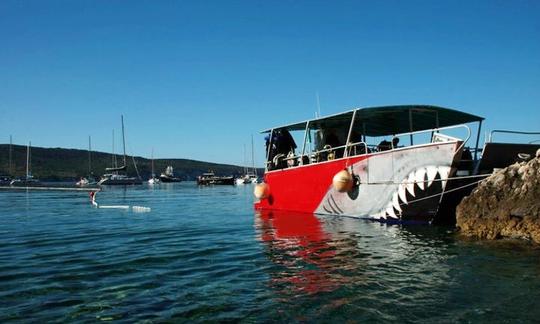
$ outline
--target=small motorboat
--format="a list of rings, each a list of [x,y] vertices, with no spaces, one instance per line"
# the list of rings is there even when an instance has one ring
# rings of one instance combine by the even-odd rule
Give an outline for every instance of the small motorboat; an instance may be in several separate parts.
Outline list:
[[[93,176],[88,176],[90,177],[82,177],[77,183],[76,181],[76,186],[83,187],[96,185],[97,183],[97,182]]]
[[[11,181],[13,180],[10,176],[6,175],[0,175],[0,186],[6,186],[10,185]]]
[[[254,206],[256,210],[276,210],[366,218],[386,222],[402,222],[455,223],[455,209],[463,197],[471,192],[479,182],[498,168],[503,168],[515,162],[520,152],[533,156],[540,145],[531,143],[497,143],[490,141],[494,132],[508,132],[516,134],[536,134],[540,133],[508,131],[492,131],[483,148],[478,147],[483,117],[452,109],[425,105],[403,105],[397,106],[358,108],[347,112],[273,128],[266,130],[266,168],[263,182],[255,187],[254,193],[257,199]],[[477,131],[477,137],[472,147],[467,145],[472,133],[468,124],[473,124]],[[304,142],[298,151],[294,138],[302,138]]]
[[[175,182],[179,182],[183,181],[179,178],[174,176],[174,171],[172,166],[167,166],[165,172],[161,173],[160,177],[158,178],[162,181],[160,182],[169,183]]]
[[[217,176],[212,172],[203,173],[203,174],[197,178],[197,184],[200,185],[233,185],[235,184],[235,180],[233,176]]]

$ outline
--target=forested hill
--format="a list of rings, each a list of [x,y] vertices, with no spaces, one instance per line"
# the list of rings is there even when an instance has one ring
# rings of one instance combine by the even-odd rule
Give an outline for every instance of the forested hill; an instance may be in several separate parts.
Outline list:
[[[31,147],[31,170],[33,175],[41,180],[62,180],[69,181],[77,179],[88,174],[88,151],[75,149]],[[243,173],[243,166],[239,166],[205,162],[186,159],[154,159],[155,174],[159,175],[169,165],[173,166],[175,175],[185,180],[193,180],[202,173],[211,170],[218,175],[239,175]],[[24,176],[26,171],[26,146],[12,145],[12,160],[13,176]],[[107,167],[111,167],[113,154],[100,152],[91,152],[92,173],[97,177],[102,175]],[[0,144],[0,175],[9,173],[9,144]],[[148,179],[151,173],[151,160],[140,157],[134,157],[137,167],[142,179]],[[128,175],[136,176],[136,171],[134,167],[132,157],[127,156]],[[123,155],[116,155],[120,166],[123,160]],[[259,169],[257,174],[261,175],[263,170]]]

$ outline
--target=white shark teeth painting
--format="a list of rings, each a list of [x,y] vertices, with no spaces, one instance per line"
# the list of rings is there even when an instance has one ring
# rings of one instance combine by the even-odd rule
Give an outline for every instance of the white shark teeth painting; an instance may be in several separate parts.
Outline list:
[[[396,192],[392,195],[392,199],[387,206],[383,210],[371,217],[378,219],[395,219],[400,218],[403,211],[403,206],[414,202],[414,199],[410,200],[407,197],[407,193],[414,198],[416,195],[415,187],[422,191],[426,191],[432,186],[435,181],[440,181],[442,190],[444,190],[451,171],[451,166],[426,166],[412,172],[406,177],[402,181],[398,186]],[[437,180],[437,176],[440,178]]]
[[[338,215],[394,221],[406,221],[416,219],[428,221],[437,215],[438,209],[441,202],[441,194],[445,189],[452,172],[452,165],[455,160],[457,143],[442,143],[438,144],[390,152],[379,152],[368,158],[359,161],[349,166],[350,172],[355,175],[357,180],[351,190],[342,193],[330,183],[326,192],[318,204],[315,213]]]

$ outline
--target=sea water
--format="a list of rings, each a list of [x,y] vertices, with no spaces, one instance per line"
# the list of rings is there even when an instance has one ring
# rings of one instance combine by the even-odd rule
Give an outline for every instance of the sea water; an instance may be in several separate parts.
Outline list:
[[[125,321],[170,322],[240,321],[247,322],[487,322],[537,322],[540,317],[540,250],[525,242],[486,242],[462,239],[450,228],[421,225],[410,226],[388,225],[358,219],[287,213],[255,213],[252,207],[252,185],[200,187],[190,181],[177,184],[161,184],[156,186],[110,187],[97,194],[96,199],[100,205],[122,205],[147,207],[146,212],[135,212],[131,209],[100,209],[92,206],[86,192],[52,192],[0,191],[0,322],[89,322],[115,320]]]

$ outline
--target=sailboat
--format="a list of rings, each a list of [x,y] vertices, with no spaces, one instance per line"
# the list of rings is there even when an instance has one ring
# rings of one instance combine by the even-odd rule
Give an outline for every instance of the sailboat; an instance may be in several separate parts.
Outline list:
[[[26,176],[23,178],[18,178],[11,181],[10,185],[13,186],[32,186],[39,185],[40,181],[37,179],[33,178],[32,174],[31,173],[31,155],[30,151],[31,143],[30,141],[27,147],[26,172]]]
[[[91,138],[89,135],[89,140],[88,159],[88,177],[84,177],[80,179],[81,180],[76,183],[77,186],[85,186],[94,185],[98,184],[93,174],[91,166]]]
[[[252,135],[251,142],[251,159],[252,165],[251,170],[247,167],[244,168],[244,175],[236,179],[236,181],[235,181],[237,185],[246,184],[253,184],[258,182],[258,178],[256,170],[254,163],[254,150],[253,141],[253,137]],[[244,147],[244,154],[245,152],[245,145]],[[244,162],[246,160],[244,155]]]
[[[244,143],[243,150],[243,158],[244,170],[243,172],[244,174],[240,176],[235,179],[235,184],[238,185],[242,185],[246,184],[251,183],[251,182],[247,175],[248,173],[248,169],[246,165],[246,147]]]
[[[153,150],[152,148],[151,163],[151,177],[148,181],[148,182],[150,185],[157,184],[160,182],[160,179],[155,177],[154,166]]]
[[[110,172],[103,175],[97,185],[131,185],[142,184],[141,178],[129,177],[126,172],[127,168],[126,160],[125,141],[123,115],[121,115],[122,130],[123,148],[123,166],[117,167],[114,162],[112,168],[106,168],[105,171]],[[114,151],[113,153],[113,161],[115,161]],[[114,138],[113,140],[113,151],[114,149]]]
[[[258,177],[256,167],[255,169],[254,153],[253,134],[251,137],[251,157],[252,167],[251,171],[247,173],[247,179],[249,182],[250,183],[256,184],[258,181]]]

